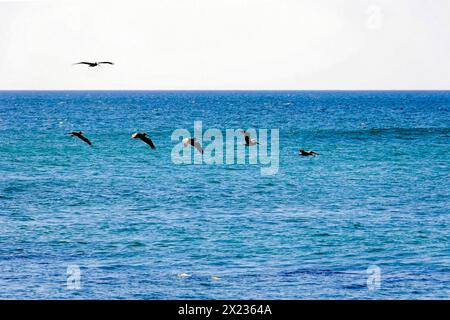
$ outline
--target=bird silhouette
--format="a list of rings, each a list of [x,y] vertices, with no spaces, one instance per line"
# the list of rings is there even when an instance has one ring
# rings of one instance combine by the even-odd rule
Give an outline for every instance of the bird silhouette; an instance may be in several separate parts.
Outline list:
[[[300,149],[299,151],[299,155],[302,156],[315,156],[320,154],[314,151],[305,151],[304,149]]]
[[[204,151],[200,143],[195,140],[197,139],[193,138],[187,138],[183,139],[183,144],[185,147],[189,145],[193,146],[195,148],[202,154],[204,153]]]
[[[144,132],[145,133],[135,133],[131,136],[133,140],[134,139],[139,139],[141,140],[150,146],[151,149],[156,149],[156,148],[153,142],[148,136],[148,134]]]
[[[259,144],[256,139],[251,139],[250,137],[250,133],[244,130],[242,130],[243,135],[244,133],[245,141],[245,145],[248,146],[252,146],[258,144],[259,146]]]
[[[81,62],[75,63],[72,65],[84,64],[89,66],[90,67],[96,67],[101,65],[102,64],[107,64],[114,65],[114,63],[112,62],[106,61],[102,61],[104,62]]]
[[[66,133],[72,136],[78,137],[80,139],[89,145],[92,146],[92,144],[90,140],[83,135],[85,134],[81,131],[74,131],[72,132]]]

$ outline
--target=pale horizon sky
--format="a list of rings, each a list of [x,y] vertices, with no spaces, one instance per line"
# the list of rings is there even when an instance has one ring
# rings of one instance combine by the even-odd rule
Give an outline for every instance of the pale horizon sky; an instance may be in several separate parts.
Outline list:
[[[450,1],[446,0],[181,0],[41,1],[0,1],[0,90],[254,90],[450,90]],[[103,66],[95,68],[71,64],[81,61],[106,61],[115,61],[115,66]]]

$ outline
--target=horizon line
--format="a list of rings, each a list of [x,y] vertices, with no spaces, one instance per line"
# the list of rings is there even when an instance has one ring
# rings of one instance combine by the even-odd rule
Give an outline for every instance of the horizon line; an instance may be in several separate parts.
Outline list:
[[[0,92],[71,92],[69,91],[78,92],[84,91],[99,92],[114,92],[112,91],[121,92],[423,92],[450,91],[450,87],[449,89],[0,89]]]

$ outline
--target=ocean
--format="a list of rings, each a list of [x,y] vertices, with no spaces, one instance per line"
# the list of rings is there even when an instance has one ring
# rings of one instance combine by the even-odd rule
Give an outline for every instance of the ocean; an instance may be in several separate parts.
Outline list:
[[[450,91],[354,91],[47,91],[1,91],[0,96],[0,298],[5,299],[450,299]],[[177,142],[170,139],[174,129],[194,130],[194,121],[201,121],[203,129],[279,129],[279,169],[274,175],[261,175],[261,164],[174,164],[171,153]],[[131,133],[146,131],[157,147],[154,151],[141,141],[131,139]],[[93,143],[92,147],[65,133],[80,129]],[[299,157],[299,148],[321,153],[314,157]]]

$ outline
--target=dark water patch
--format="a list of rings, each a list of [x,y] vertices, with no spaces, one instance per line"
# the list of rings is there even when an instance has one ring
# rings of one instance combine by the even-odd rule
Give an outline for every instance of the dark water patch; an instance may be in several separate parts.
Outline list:
[[[349,285],[344,285],[343,287],[344,289],[355,290],[368,290],[367,284],[351,284]]]

